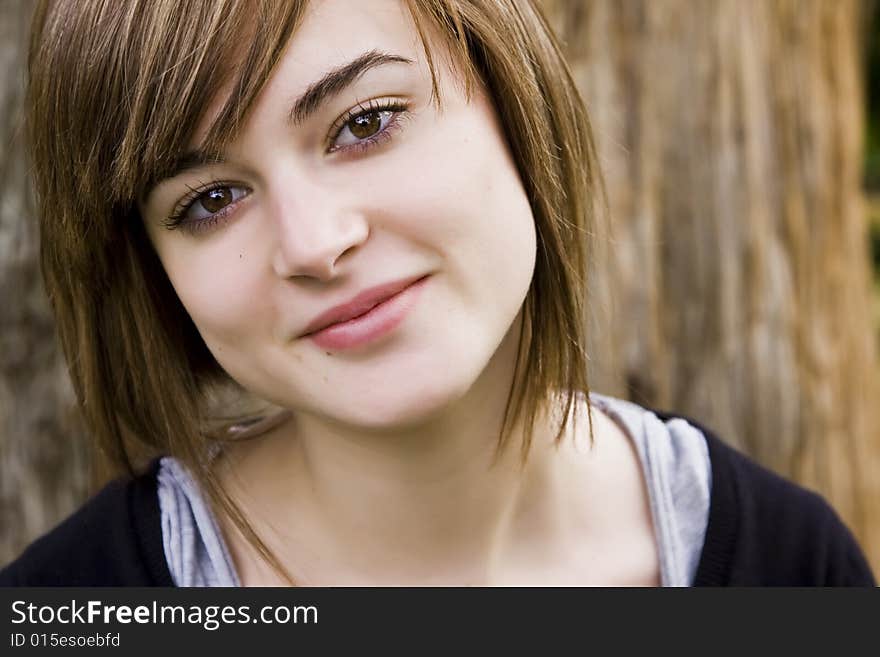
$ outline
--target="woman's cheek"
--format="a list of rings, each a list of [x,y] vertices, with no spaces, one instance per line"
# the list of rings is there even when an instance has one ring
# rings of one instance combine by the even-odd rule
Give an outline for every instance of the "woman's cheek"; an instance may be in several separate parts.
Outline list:
[[[262,313],[262,306],[267,296],[266,290],[261,290],[263,277],[259,275],[259,267],[245,245],[239,243],[235,249],[233,236],[215,235],[212,243],[196,242],[186,245],[190,248],[180,249],[168,254],[163,262],[172,284],[180,299],[199,331],[207,341],[236,339],[245,334],[248,326],[255,326],[254,320]]]

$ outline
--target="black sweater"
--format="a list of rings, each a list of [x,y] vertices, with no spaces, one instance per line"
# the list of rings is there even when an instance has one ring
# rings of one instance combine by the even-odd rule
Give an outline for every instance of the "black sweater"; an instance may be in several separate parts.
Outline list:
[[[822,497],[790,483],[739,454],[697,423],[687,420],[705,432],[712,469],[712,488],[707,532],[694,584],[700,586],[876,586],[873,575],[854,538]],[[173,586],[163,549],[156,475],[159,461],[155,461],[148,472],[132,480],[112,482],[63,523],[29,547],[20,558],[0,571],[0,586]],[[658,413],[664,421],[674,416]]]

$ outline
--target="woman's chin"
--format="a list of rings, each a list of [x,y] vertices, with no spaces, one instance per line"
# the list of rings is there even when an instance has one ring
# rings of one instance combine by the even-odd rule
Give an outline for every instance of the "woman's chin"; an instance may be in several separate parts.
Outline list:
[[[415,385],[403,389],[387,389],[362,397],[347,404],[342,404],[333,409],[332,417],[337,422],[366,433],[385,433],[410,431],[442,420],[443,415],[451,410],[464,395],[468,388],[456,389],[429,389]]]

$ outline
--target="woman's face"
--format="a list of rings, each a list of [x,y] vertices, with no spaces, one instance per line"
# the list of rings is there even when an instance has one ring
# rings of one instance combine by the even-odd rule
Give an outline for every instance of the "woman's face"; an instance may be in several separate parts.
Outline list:
[[[348,0],[313,2],[237,139],[227,147],[222,162],[198,163],[198,158],[154,188],[140,207],[151,239],[179,297],[218,363],[247,390],[293,410],[364,428],[382,429],[414,423],[462,397],[484,371],[499,347],[516,339],[519,314],[534,271],[536,244],[532,212],[490,101],[480,89],[468,103],[459,77],[448,64],[444,51],[434,48],[443,106],[432,104],[431,79],[420,40],[405,7],[394,0],[352,3]],[[207,110],[192,150],[196,150],[222,100]]]

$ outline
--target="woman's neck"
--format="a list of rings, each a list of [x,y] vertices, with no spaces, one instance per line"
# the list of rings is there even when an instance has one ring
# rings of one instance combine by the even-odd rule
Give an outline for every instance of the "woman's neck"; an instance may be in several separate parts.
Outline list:
[[[533,447],[523,467],[515,441],[495,460],[495,438],[470,429],[470,445],[463,435],[451,437],[445,450],[433,438],[420,448],[390,450],[387,445],[366,440],[354,447],[332,440],[317,447],[308,440],[292,439],[284,458],[277,458],[268,468],[259,449],[233,464],[235,474],[222,478],[256,530],[299,585],[486,585],[502,583],[573,584],[654,584],[660,579],[646,490],[633,446],[607,416],[593,412],[596,445],[590,449],[584,405],[580,406],[576,425],[571,427],[558,448],[553,444],[553,424],[542,420],[536,427]],[[284,583],[229,523],[223,522],[243,585],[276,585]]]
[[[511,431],[506,449],[496,451],[513,376],[514,346],[502,344],[491,363],[465,395],[422,424],[382,432],[361,430],[300,413],[259,439],[245,442],[225,454],[219,477],[260,536],[300,585],[485,584],[507,579],[512,571],[533,571],[535,562],[570,564],[578,559],[567,552],[577,549],[582,554],[584,532],[596,534],[598,517],[587,499],[608,493],[590,488],[592,473],[605,455],[620,454],[620,445],[630,451],[628,467],[635,463],[625,438],[611,451],[595,453],[589,449],[586,413],[582,405],[560,448],[554,443],[559,418],[551,412],[538,413],[528,459],[523,465],[520,449],[524,432],[521,420]],[[243,584],[283,584],[228,521],[223,522]],[[573,429],[580,438],[575,445]]]

